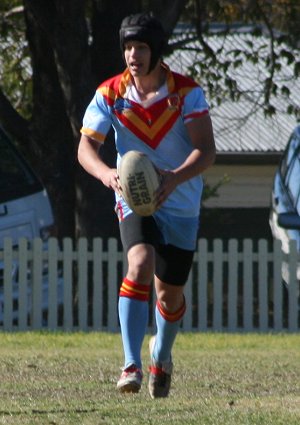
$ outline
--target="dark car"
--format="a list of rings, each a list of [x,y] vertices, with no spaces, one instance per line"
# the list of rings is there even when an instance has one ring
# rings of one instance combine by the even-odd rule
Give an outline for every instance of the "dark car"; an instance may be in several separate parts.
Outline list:
[[[289,246],[290,240],[296,241],[297,249],[300,253],[300,125],[295,128],[291,135],[286,148],[281,159],[278,169],[275,175],[272,192],[272,196],[270,216],[270,225],[274,238],[281,240],[282,248],[285,253],[289,253]],[[297,278],[300,279],[300,263],[297,269]]]

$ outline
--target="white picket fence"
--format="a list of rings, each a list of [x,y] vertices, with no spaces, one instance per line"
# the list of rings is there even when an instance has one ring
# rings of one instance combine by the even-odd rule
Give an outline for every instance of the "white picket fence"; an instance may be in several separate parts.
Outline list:
[[[0,251],[0,321],[0,329],[6,331],[43,329],[73,331],[106,331],[115,332],[119,330],[117,310],[119,286],[126,271],[126,260],[115,239],[110,239],[104,251],[102,239],[96,237],[89,248],[86,238],[79,239],[75,247],[70,239],[64,239],[61,247],[55,238],[51,238],[45,247],[40,239],[35,239],[31,245],[23,238],[16,247],[9,238],[4,240],[4,249]],[[231,240],[225,244],[220,240],[208,241],[200,238],[185,293],[187,304],[187,310],[182,323],[182,331],[253,332],[298,332],[300,328],[299,305],[299,280],[297,280],[297,266],[300,262],[295,244],[291,243],[289,256],[282,253],[280,243],[276,240],[271,248],[265,239],[257,243],[250,240],[239,241]],[[153,320],[155,303],[154,294],[149,304],[150,314],[149,329],[155,326]],[[289,283],[284,285],[282,278],[282,265],[289,270]]]

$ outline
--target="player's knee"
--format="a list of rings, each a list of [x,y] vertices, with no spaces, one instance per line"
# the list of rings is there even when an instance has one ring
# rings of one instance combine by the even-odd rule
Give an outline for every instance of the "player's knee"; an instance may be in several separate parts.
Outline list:
[[[128,268],[128,277],[134,281],[143,284],[150,284],[153,278],[154,270],[154,264],[151,260],[151,259],[143,257],[144,258],[138,257],[137,257],[129,261]]]
[[[155,261],[154,251],[155,250],[141,247],[137,247],[136,249],[131,249],[128,254],[128,278],[142,284],[150,284],[153,278],[154,273]]]
[[[150,284],[153,278],[153,267],[150,265],[146,263],[137,263],[139,264],[135,264],[128,267],[127,277],[131,280],[132,280],[141,284]]]
[[[163,310],[167,313],[174,313],[180,309],[184,303],[184,298],[183,294],[173,294],[166,291],[163,291],[158,294],[157,295],[158,302],[159,302]]]

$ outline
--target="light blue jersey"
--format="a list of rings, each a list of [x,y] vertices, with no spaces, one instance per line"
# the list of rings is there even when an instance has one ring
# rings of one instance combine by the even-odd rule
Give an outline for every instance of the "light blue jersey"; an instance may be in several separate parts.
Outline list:
[[[118,153],[117,163],[128,150],[137,150],[145,153],[158,169],[171,170],[180,166],[192,152],[193,146],[189,137],[185,124],[192,119],[208,114],[208,106],[202,89],[193,80],[170,71],[170,69],[164,64],[167,74],[166,84],[162,87],[154,98],[147,102],[139,101],[135,88],[132,84],[129,70],[101,84],[86,111],[83,122],[82,133],[98,141],[103,142],[111,126],[114,128],[116,149]],[[171,229],[178,228],[179,233],[185,233],[187,240],[180,245],[194,245],[195,236],[188,232],[187,222],[197,223],[197,229],[203,185],[202,176],[197,176],[177,186],[154,216],[158,223],[172,223]],[[124,219],[131,211],[123,199],[116,194],[116,209],[120,220]],[[170,240],[171,235],[165,238]],[[185,219],[180,222],[180,218]]]

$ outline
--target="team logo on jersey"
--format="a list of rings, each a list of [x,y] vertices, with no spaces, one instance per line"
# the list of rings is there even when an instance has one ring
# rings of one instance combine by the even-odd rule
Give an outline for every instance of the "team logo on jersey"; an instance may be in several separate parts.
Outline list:
[[[132,107],[131,103],[126,99],[122,98],[117,98],[113,106],[113,109],[117,112],[122,113],[127,112],[125,111],[132,108]]]
[[[175,94],[172,94],[167,97],[167,101],[168,109],[171,110],[179,110],[180,108],[180,97],[178,93],[173,93]]]

